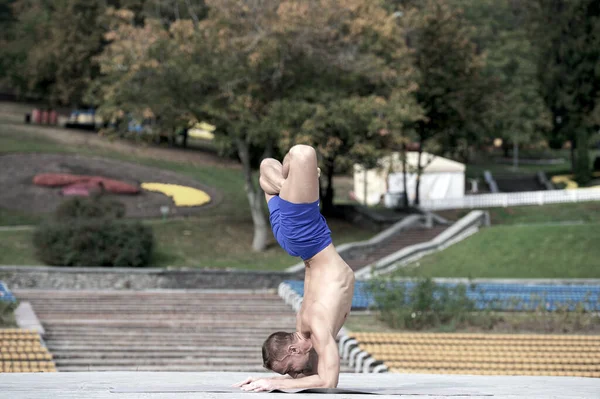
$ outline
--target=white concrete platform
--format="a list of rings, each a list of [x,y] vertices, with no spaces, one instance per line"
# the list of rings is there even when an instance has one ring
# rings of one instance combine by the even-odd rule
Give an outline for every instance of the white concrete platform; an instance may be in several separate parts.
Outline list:
[[[119,372],[78,372],[76,373],[0,374],[0,399],[38,399],[57,398],[76,399],[165,399],[216,398],[220,399],[239,398],[329,397],[334,398],[398,398],[402,397],[455,398],[482,399],[486,398],[505,399],[600,398],[600,379],[561,377],[526,377],[395,374],[341,374],[339,388],[364,390],[385,388],[394,390],[395,395],[313,394],[267,393],[246,393],[230,386],[249,376],[245,373],[183,373]]]

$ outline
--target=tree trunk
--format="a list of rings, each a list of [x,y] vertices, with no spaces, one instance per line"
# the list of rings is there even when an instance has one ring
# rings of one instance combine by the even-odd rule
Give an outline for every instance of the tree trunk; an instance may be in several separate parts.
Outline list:
[[[250,159],[249,148],[247,143],[241,139],[237,140],[238,154],[242,163],[245,180],[245,189],[248,199],[254,227],[254,231],[252,249],[257,252],[264,251],[266,247],[267,238],[269,233],[268,223],[266,217],[263,212],[262,201],[264,201],[264,195],[261,189],[254,184]]]
[[[577,165],[576,158],[576,153],[575,151],[577,147],[577,142],[575,137],[574,136],[571,140],[571,144],[570,149],[571,172],[574,173],[576,172],[576,163]]]
[[[503,154],[504,158],[509,158],[509,153],[510,155],[509,149],[510,151],[510,147],[508,144],[508,140],[503,140],[502,145]]]
[[[418,206],[420,205],[420,179],[422,170],[421,163],[422,152],[423,142],[423,136],[419,134],[419,145],[418,150],[417,169],[416,184],[415,193],[415,205]]]
[[[183,131],[183,139],[182,144],[183,148],[187,148],[187,143],[188,139],[189,129],[186,127]]]
[[[367,177],[368,173],[365,165],[363,173],[364,182],[363,189],[363,204],[364,206],[368,206],[367,199],[368,192],[367,181]]]
[[[334,193],[333,184],[334,164],[335,166],[334,159],[326,159],[326,178],[327,184],[324,195],[321,197],[322,213],[327,216],[332,214],[334,207],[333,203]]]
[[[513,141],[513,165],[514,169],[518,169],[519,151],[519,147],[518,142],[516,138],[514,138]]]
[[[403,184],[403,196],[402,200],[403,208],[407,209],[409,206],[407,187],[407,150],[406,145],[407,144],[403,143],[402,148],[402,155],[401,153],[402,161]]]
[[[588,183],[591,179],[591,174],[589,157],[588,146],[588,131],[584,128],[580,127],[577,132],[577,151],[575,173],[575,178],[579,184],[584,184]]]

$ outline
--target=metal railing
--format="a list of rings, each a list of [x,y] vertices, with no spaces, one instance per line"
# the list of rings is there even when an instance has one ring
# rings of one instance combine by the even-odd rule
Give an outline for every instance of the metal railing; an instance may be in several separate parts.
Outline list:
[[[472,208],[503,207],[529,205],[540,205],[556,203],[570,203],[592,201],[596,201],[600,200],[600,188],[582,188],[584,189],[535,191],[504,193],[498,193],[475,195],[467,195],[461,198],[430,200],[422,200],[420,205],[421,209],[432,210]]]

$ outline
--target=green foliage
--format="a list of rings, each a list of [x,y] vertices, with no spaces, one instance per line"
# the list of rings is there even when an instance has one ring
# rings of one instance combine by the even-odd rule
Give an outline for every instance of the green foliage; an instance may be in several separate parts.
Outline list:
[[[551,110],[554,124],[552,135],[554,139],[569,139],[578,148],[573,168],[579,182],[584,183],[590,180],[589,158],[587,158],[588,140],[591,131],[596,130],[600,124],[598,113],[600,106],[600,70],[597,63],[600,58],[600,4],[595,0],[558,0],[554,1],[537,0],[526,3],[529,9],[529,32],[537,53],[537,73],[543,98],[547,106]]]
[[[452,288],[447,286],[436,284],[431,278],[421,278],[416,280],[413,288],[407,289],[405,284],[377,278],[368,284],[368,290],[373,296],[382,319],[393,328],[416,330],[431,328],[437,328],[452,329],[472,322],[472,313],[475,308],[474,302],[467,297],[465,284],[459,284]]]
[[[114,199],[102,196],[96,196],[92,197],[75,197],[67,199],[61,203],[55,212],[55,217],[58,222],[68,222],[73,219],[122,218],[125,214],[125,208],[124,204]]]
[[[145,266],[149,264],[154,242],[151,228],[139,222],[129,222],[106,219],[83,219],[62,223],[45,223],[39,226],[33,235],[33,242],[40,260],[49,265],[64,266],[131,266],[136,267]]]
[[[414,48],[414,63],[419,72],[418,88],[415,94],[418,101],[425,111],[426,118],[418,123],[417,132],[422,143],[436,136],[444,141],[447,148],[456,148],[461,139],[469,139],[464,135],[479,128],[482,122],[482,112],[485,110],[488,86],[483,74],[484,57],[477,52],[477,46],[473,39],[472,28],[460,9],[453,7],[448,0],[442,1],[429,0],[420,3],[419,7],[406,15],[412,28],[410,40]]]
[[[483,72],[493,89],[489,96],[489,105],[485,112],[485,125],[488,135],[481,135],[480,140],[490,137],[502,137],[507,144],[514,143],[524,145],[541,138],[544,131],[551,129],[551,120],[549,112],[539,92],[536,72],[536,52],[526,31],[527,9],[523,3],[506,0],[483,0],[475,2],[464,0],[452,0],[452,2],[463,9],[465,17],[474,27],[471,38],[477,43],[479,50],[485,54],[485,64]]]
[[[16,321],[14,316],[14,312],[17,307],[17,303],[10,301],[4,301],[0,300],[0,328],[9,328],[17,326]]]
[[[8,26],[7,34],[11,38],[2,49],[2,56],[5,60],[6,68],[4,72],[13,87],[17,88],[21,94],[32,95],[42,98],[50,104],[79,105],[90,81],[97,76],[98,69],[92,57],[101,51],[104,28],[102,23],[105,7],[102,2],[88,2],[79,0],[38,1],[26,0],[17,0],[12,6],[14,22]]]
[[[151,227],[138,222],[128,222],[118,219],[123,217],[125,212],[124,206],[120,202],[99,197],[73,198],[62,203],[57,210],[53,219],[43,223],[38,226],[33,236],[33,243],[37,253],[37,257],[46,264],[61,266],[131,266],[136,267],[148,265],[153,251],[154,239]]]

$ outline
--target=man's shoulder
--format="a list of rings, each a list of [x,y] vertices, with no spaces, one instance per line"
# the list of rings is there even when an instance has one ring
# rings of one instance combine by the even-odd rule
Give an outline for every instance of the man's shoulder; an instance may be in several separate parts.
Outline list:
[[[314,301],[306,308],[303,315],[301,315],[303,325],[306,325],[312,333],[316,329],[321,330],[325,329],[329,329],[330,320],[331,316],[330,313],[325,306],[317,301]]]

